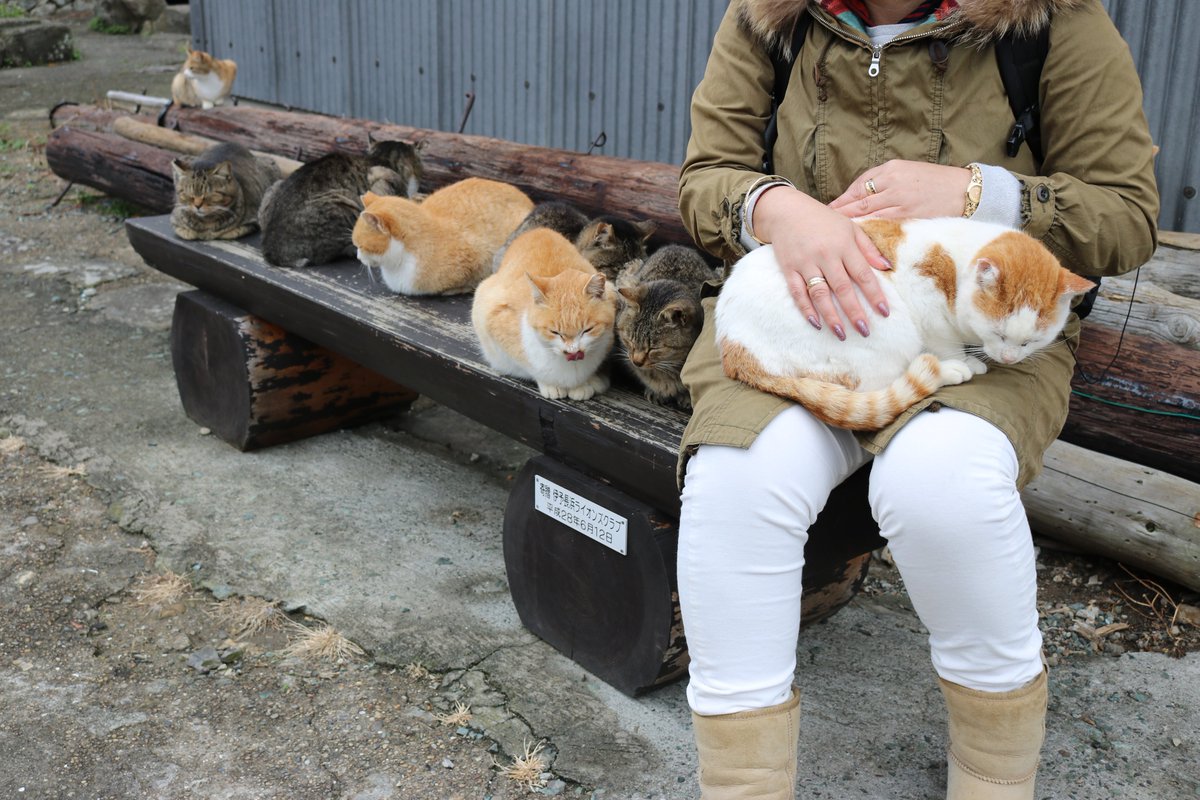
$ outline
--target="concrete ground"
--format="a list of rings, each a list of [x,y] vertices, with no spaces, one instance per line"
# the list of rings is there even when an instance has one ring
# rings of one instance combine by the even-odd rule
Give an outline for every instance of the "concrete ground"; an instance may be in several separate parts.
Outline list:
[[[38,165],[39,124],[58,97],[90,102],[108,88],[165,92],[184,39],[165,35],[119,40],[79,30],[77,64],[0,72],[5,142],[0,209],[0,538],[0,605],[10,617],[0,633],[0,797],[509,798],[527,794],[499,768],[543,741],[548,765],[543,793],[600,798],[680,800],[698,796],[688,711],[681,682],[634,700],[608,687],[522,628],[508,595],[499,535],[508,482],[530,452],[426,401],[389,422],[244,454],[198,429],[181,411],[166,341],[172,303],[180,285],[140,264],[124,239],[119,209],[78,188],[53,210],[44,210],[64,185]],[[944,712],[929,665],[924,632],[890,572],[886,581],[801,637],[799,657],[803,712],[799,798],[938,798],[944,784]],[[1038,798],[1169,800],[1200,797],[1200,657],[1132,650],[1122,653],[1065,653],[1055,668]],[[242,634],[200,613],[220,601],[247,597],[276,601],[306,626],[327,623],[368,654],[314,667],[290,658],[281,633]],[[195,589],[173,607],[145,602],[152,575],[182,574]],[[206,644],[240,659],[206,671],[195,657]],[[438,727],[458,702],[472,709],[469,723]]]

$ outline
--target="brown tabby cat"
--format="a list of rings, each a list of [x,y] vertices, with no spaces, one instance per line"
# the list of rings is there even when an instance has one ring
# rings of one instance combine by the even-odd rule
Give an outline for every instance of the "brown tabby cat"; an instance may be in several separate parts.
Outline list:
[[[1088,291],[1093,284],[1063,268],[1050,251],[1036,239],[1011,228],[960,218],[864,221],[860,223],[894,268],[877,274],[892,313],[872,319],[872,336],[839,341],[827,326],[819,331],[806,322],[791,298],[771,245],[754,250],[737,263],[723,285],[716,307],[716,335],[726,373],[755,387],[800,403],[829,425],[855,430],[874,430],[886,426],[910,406],[944,386],[958,384],[990,369],[979,355],[1002,367],[1016,363],[1057,342],[1074,298]]]
[[[627,264],[618,275],[617,286],[621,301],[616,321],[619,352],[628,369],[643,387],[646,398],[656,403],[690,409],[692,403],[680,376],[683,363],[700,332],[703,316],[700,300],[700,290],[705,281],[716,277],[716,273],[696,250],[679,245],[665,245],[645,260],[637,259]]]
[[[379,196],[369,192],[362,197],[364,209],[353,229],[352,238],[360,261],[367,266],[380,268],[385,285],[394,292],[412,295],[469,293],[491,270],[493,256],[533,207],[532,201],[516,187],[500,182],[478,178],[468,178],[433,192],[422,202],[394,196]]]
[[[646,243],[657,227],[655,221],[647,220],[632,223],[613,216],[602,216],[588,222],[575,239],[575,244],[584,257],[610,281],[615,281],[621,268],[631,260],[645,257],[647,253]]]
[[[545,398],[585,400],[609,388],[609,377],[598,371],[612,347],[616,297],[610,283],[587,262],[569,240],[549,228],[535,228],[520,235],[510,244],[497,272],[484,280],[476,290],[472,308],[472,321],[485,359],[498,373],[535,381]]]
[[[281,177],[279,167],[273,159],[257,157],[245,147],[232,143],[222,143],[210,147],[191,161],[176,159],[172,165],[176,198],[170,221],[176,236],[188,240],[234,239],[258,230],[257,211],[266,189]]]
[[[230,94],[237,71],[237,64],[232,59],[218,59],[205,52],[189,48],[187,57],[181,71],[174,76],[171,88],[173,101],[178,105],[189,106],[201,106],[206,109],[212,108],[223,101]]]

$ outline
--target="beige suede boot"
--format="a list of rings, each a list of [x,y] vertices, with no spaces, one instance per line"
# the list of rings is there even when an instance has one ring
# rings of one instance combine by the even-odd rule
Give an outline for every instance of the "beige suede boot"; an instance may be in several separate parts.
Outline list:
[[[699,757],[701,800],[793,800],[795,791],[797,752],[799,729],[799,692],[793,688],[791,698],[778,706],[724,715],[702,716],[693,713],[693,722]]]
[[[1044,735],[1047,700],[1047,675],[1044,670],[1039,677],[1019,689],[1002,693],[980,692],[938,678],[949,713],[949,737],[947,800],[1033,800],[1035,777]]]

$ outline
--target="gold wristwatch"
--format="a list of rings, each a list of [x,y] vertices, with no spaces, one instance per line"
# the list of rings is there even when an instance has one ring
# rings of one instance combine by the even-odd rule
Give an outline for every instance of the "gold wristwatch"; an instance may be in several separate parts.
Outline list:
[[[971,177],[965,193],[965,197],[964,208],[962,216],[968,218],[972,217],[978,207],[982,195],[983,181],[982,171],[977,163],[969,163],[966,168],[970,170]]]

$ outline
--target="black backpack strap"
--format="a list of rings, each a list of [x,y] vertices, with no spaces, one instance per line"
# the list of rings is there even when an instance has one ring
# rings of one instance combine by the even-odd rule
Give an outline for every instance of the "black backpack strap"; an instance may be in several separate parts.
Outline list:
[[[812,16],[805,9],[798,17],[793,27],[789,59],[786,53],[776,50],[771,51],[770,56],[773,67],[773,81],[771,114],[764,135],[764,150],[763,171],[767,174],[774,174],[773,150],[778,136],[777,120],[779,108],[784,98],[794,65],[812,22]]]
[[[995,52],[1000,73],[1015,121],[1006,141],[1006,149],[1008,157],[1016,157],[1022,142],[1027,143],[1039,165],[1043,159],[1040,129],[1039,87],[1041,74],[1049,49],[1049,25],[1030,36],[1007,35],[997,40]]]

